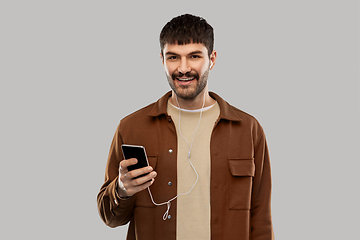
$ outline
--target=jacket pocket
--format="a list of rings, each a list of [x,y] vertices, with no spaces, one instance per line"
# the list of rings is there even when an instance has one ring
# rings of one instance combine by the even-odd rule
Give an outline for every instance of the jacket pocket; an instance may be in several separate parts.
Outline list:
[[[150,166],[155,170],[156,168],[157,160],[157,156],[147,156],[148,161]]]
[[[228,158],[229,169],[231,174],[229,186],[228,196],[229,202],[229,209],[238,210],[250,210],[251,204],[251,199],[252,185],[253,177],[255,173],[255,166],[253,158],[243,159]]]
[[[136,198],[135,202],[135,206],[138,207],[156,207],[152,202],[150,197],[148,189],[144,189],[144,190],[135,194],[135,198]],[[147,156],[148,161],[150,166],[155,170],[156,170],[157,160],[158,157],[156,156]]]

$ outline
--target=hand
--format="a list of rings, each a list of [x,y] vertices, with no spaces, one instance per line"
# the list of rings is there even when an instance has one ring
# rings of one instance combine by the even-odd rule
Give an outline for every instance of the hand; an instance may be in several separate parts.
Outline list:
[[[137,163],[137,159],[131,157],[131,159],[120,161],[119,178],[119,183],[118,192],[120,197],[128,197],[132,196],[136,193],[141,191],[152,185],[157,174],[152,168],[151,166],[145,167],[140,169],[136,169],[131,171],[128,171],[127,167],[133,165]],[[138,178],[135,178],[139,176],[144,174],[148,174]]]

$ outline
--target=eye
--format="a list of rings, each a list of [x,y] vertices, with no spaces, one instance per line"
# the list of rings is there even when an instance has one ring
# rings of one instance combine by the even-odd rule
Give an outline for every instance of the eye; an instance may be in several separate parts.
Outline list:
[[[171,55],[173,56],[168,56],[167,59],[170,60],[176,60],[177,58],[177,56]]]
[[[201,56],[199,55],[191,55],[191,58],[194,59],[201,58]]]

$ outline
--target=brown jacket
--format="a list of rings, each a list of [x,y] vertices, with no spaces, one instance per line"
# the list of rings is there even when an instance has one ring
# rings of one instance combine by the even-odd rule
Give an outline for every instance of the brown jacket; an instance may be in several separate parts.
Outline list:
[[[211,198],[211,239],[224,240],[238,239],[245,240],[269,240],[273,239],[271,212],[271,175],[269,158],[265,136],[262,128],[255,118],[240,110],[230,105],[214,93],[210,93],[211,97],[218,101],[220,108],[220,115],[214,126],[211,138],[211,181],[210,186]],[[152,203],[147,190],[135,194],[131,199],[123,200],[118,198],[115,190],[118,177],[119,162],[123,160],[120,146],[124,143],[144,146],[146,150],[150,164],[158,174],[154,183],[150,188],[156,203],[165,202],[177,195],[177,139],[175,127],[170,116],[167,115],[166,104],[172,92],[168,92],[158,101],[139,110],[121,120],[111,144],[105,175],[105,181],[97,197],[98,209],[101,217],[105,224],[111,227],[116,227],[130,222],[127,239],[152,240],[167,240],[176,239],[176,200],[172,202],[169,214],[172,218],[165,221],[162,218],[167,206],[156,206]]]

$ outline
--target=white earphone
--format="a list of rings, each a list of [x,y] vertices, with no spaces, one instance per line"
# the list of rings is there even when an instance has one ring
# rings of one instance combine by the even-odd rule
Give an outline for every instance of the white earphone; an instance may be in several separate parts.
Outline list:
[[[160,203],[156,203],[153,198],[150,188],[150,187],[147,188],[152,202],[155,206],[167,205],[167,209],[163,216],[163,220],[170,219],[168,218],[171,205],[171,202],[180,196],[183,196],[189,194],[193,189],[197,183],[199,178],[198,172],[197,172],[190,159],[191,152],[195,136],[195,134],[199,128],[202,116],[203,111],[205,104],[205,100],[206,94],[204,94],[204,98],[202,107],[200,113],[198,125],[193,135],[193,136],[192,140],[190,144],[187,140],[183,135],[181,131],[181,125],[180,127],[181,119],[181,111],[182,111],[176,95],[176,100],[179,110],[179,127],[178,125],[180,135],[181,135],[186,142],[189,150],[188,155],[188,159],[189,163],[194,171],[196,175],[196,180],[195,182],[189,191],[185,193],[181,193],[177,195],[171,199],[166,202]]]

